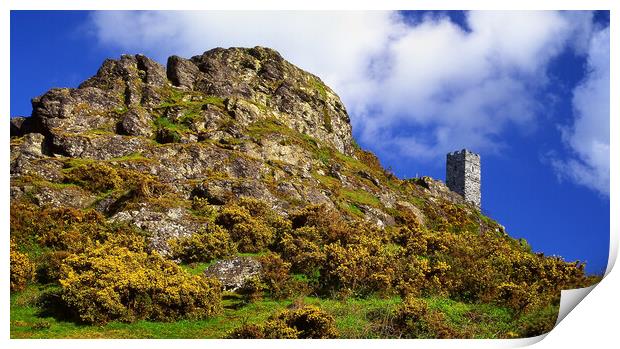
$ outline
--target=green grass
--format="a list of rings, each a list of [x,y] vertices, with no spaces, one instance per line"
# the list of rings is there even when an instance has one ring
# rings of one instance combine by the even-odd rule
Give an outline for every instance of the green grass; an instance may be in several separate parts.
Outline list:
[[[84,134],[89,135],[113,135],[116,133],[108,129],[98,128],[94,128],[96,129],[91,129],[85,132],[84,133]]]
[[[220,97],[204,95],[203,93],[195,91],[183,91],[175,89],[170,89],[168,97],[166,100],[156,107],[158,109],[172,107],[180,107],[190,109],[200,108],[205,105],[208,104],[214,105],[220,108],[225,108],[224,99]]]
[[[332,150],[328,148],[320,148],[315,153],[319,161],[320,161],[325,165],[327,166],[333,158],[332,157]]]
[[[437,297],[426,298],[430,308],[442,312],[451,327],[456,328],[467,334],[467,337],[476,338],[502,338],[501,334],[509,333],[514,327],[512,312],[507,308],[497,306],[490,304],[468,304],[455,301],[447,298]]]
[[[194,91],[181,91],[174,89],[170,89],[167,99],[154,109],[179,108],[184,112],[176,122],[162,116],[156,119],[154,123],[157,128],[161,128],[182,133],[189,131],[188,126],[192,124],[196,118],[201,115],[201,110],[207,105],[213,105],[221,109],[225,109],[224,99],[216,96],[210,96]]]
[[[322,99],[325,100],[327,97],[327,87],[318,79],[314,77],[311,77],[309,87],[314,90],[318,91]]]
[[[113,158],[104,161],[109,162],[131,162],[135,161],[139,162],[152,161],[154,160],[152,160],[143,156],[142,154],[143,153],[135,152],[125,156]]]
[[[31,182],[33,186],[38,187],[45,187],[53,189],[65,189],[71,187],[80,187],[74,183],[58,183],[42,180],[40,181],[35,181]]]
[[[340,193],[343,198],[350,201],[355,204],[359,204],[372,206],[376,207],[381,205],[379,199],[375,196],[363,190],[342,189]]]
[[[214,260],[210,262],[194,263],[187,265],[189,264],[181,264],[181,268],[188,272],[189,274],[194,275],[201,275],[209,266],[213,265],[216,261]]]
[[[176,131],[180,132],[184,132],[188,130],[187,126],[183,124],[178,123],[174,123],[173,121],[168,118],[164,117],[160,117],[154,120],[154,122],[156,127],[159,128],[167,129]]]
[[[317,180],[324,186],[331,189],[334,188],[338,188],[342,186],[341,182],[337,179],[333,177],[329,176],[321,175],[315,172],[312,173],[313,178]]]
[[[387,298],[378,298],[374,297],[358,299],[359,298],[349,298],[345,300],[324,299],[312,297],[305,297],[304,303],[317,306],[322,309],[328,312],[335,318],[336,326],[341,338],[379,338],[376,327],[376,323],[372,319],[379,314],[388,313],[396,309],[401,301],[399,297]]]
[[[317,306],[333,316],[341,338],[378,338],[386,336],[385,326],[391,322],[392,315],[401,303],[400,297],[381,298],[377,297],[359,298],[349,298],[344,300],[310,297],[282,300],[265,299],[249,304],[244,303],[242,297],[232,293],[225,293],[223,299],[224,311],[219,315],[205,320],[186,320],[171,322],[140,321],[133,323],[112,322],[101,326],[84,325],[41,315],[37,303],[38,296],[50,286],[32,285],[23,291],[11,294],[10,301],[10,338],[224,338],[230,331],[247,323],[261,324],[269,317],[285,309],[293,303],[299,303]],[[441,297],[424,298],[431,309],[442,313],[448,325],[466,338],[502,338],[513,332],[523,323],[533,326],[539,323],[538,317],[557,314],[557,307],[545,312],[541,315],[533,313],[523,320],[514,318],[510,310],[490,304],[468,304]],[[182,267],[192,274],[201,273],[210,263],[200,263]]]
[[[339,203],[338,201],[338,207],[343,210],[353,215],[354,216],[360,217],[364,217],[364,214],[356,204],[344,201],[340,201]]]
[[[250,136],[259,139],[266,135],[275,134],[289,135],[294,135],[295,131],[291,129],[278,120],[276,119],[269,118],[265,119],[259,120],[249,125],[247,129]]]
[[[123,115],[128,112],[128,110],[127,106],[123,105],[122,107],[115,108],[112,112],[117,115]],[[124,96],[122,99],[124,100]]]

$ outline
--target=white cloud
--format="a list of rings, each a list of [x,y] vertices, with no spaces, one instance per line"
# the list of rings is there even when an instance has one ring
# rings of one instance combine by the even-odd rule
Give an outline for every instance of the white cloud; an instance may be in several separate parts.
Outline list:
[[[596,71],[600,69],[593,55],[592,14],[588,12],[519,11],[497,12],[490,11],[470,12],[466,15],[467,31],[443,16],[427,16],[408,25],[399,14],[387,12],[120,12],[102,11],[93,13],[92,22],[99,42],[131,52],[142,52],[153,55],[161,61],[171,54],[193,56],[213,47],[250,46],[262,45],[274,48],[293,63],[319,76],[341,96],[350,113],[356,134],[375,149],[390,149],[395,154],[433,160],[454,149],[466,147],[485,153],[499,152],[503,146],[502,137],[507,129],[515,127],[526,132],[535,129],[544,107],[534,94],[549,83],[545,72],[550,61],[569,46],[578,54],[590,52],[590,66]],[[563,174],[583,184],[605,180],[598,172],[610,168],[598,149],[609,143],[599,137],[601,130],[590,123],[605,112],[593,110],[600,105],[587,102],[601,93],[598,80],[593,72],[575,93],[575,110],[578,116],[573,126],[564,132],[565,141],[574,151],[575,157],[563,162],[555,160],[556,168],[564,168]]]
[[[588,56],[588,73],[585,79],[574,89],[572,102],[575,116],[573,124],[562,129],[563,140],[572,151],[572,156],[564,160],[555,158],[552,163],[562,178],[567,178],[577,183],[588,187],[608,196],[610,183],[610,130],[609,126],[610,108],[610,72],[609,27],[593,34],[589,43]]]
[[[424,21],[410,29],[389,47],[394,60],[390,77],[381,82],[383,112],[366,118],[360,125],[365,139],[381,138],[393,140],[399,144],[403,153],[418,157],[438,157],[451,150],[467,147],[488,153],[500,150],[502,146],[501,135],[508,126],[515,125],[527,130],[535,126],[536,111],[542,107],[534,97],[533,91],[546,83],[545,70],[550,60],[564,48],[571,33],[572,26],[563,14],[556,12],[485,12],[470,12],[466,18],[471,31],[466,31],[446,18]],[[429,130],[423,143],[414,136],[394,137],[392,130],[402,124]]]

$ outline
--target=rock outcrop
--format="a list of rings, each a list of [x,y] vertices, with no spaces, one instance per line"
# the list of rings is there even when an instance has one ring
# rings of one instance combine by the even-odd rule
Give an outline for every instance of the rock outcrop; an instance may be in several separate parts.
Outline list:
[[[75,88],[53,89],[32,100],[32,116],[11,119],[11,197],[12,201],[29,200],[40,206],[62,206],[99,209],[110,221],[128,222],[151,233],[153,248],[166,252],[166,239],[195,233],[203,222],[190,209],[194,200],[205,200],[216,208],[232,199],[245,196],[263,200],[283,215],[309,204],[323,204],[340,211],[346,216],[364,219],[380,227],[388,227],[403,220],[412,219],[419,224],[426,224],[426,214],[437,214],[438,203],[446,201],[467,205],[442,184],[429,178],[421,180],[400,180],[384,169],[373,154],[360,150],[353,140],[349,117],[339,97],[317,77],[289,63],[276,51],[261,47],[247,48],[214,49],[188,59],[175,56],[169,58],[166,67],[142,55],[125,55],[117,60],[106,60],[95,75]],[[91,185],[88,181],[102,181],[106,185]]]
[[[252,277],[260,275],[261,269],[261,264],[255,257],[237,257],[229,259],[221,260],[216,262],[205,270],[204,275],[210,277],[218,279],[221,283],[224,290],[233,292],[241,289],[245,287],[247,283]]]

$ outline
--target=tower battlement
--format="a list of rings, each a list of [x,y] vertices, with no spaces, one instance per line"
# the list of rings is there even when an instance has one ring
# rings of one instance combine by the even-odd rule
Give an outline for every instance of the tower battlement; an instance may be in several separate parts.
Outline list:
[[[446,173],[446,184],[449,189],[461,195],[466,201],[474,204],[480,208],[481,204],[481,178],[480,155],[472,152],[466,149],[459,150],[447,154]]]

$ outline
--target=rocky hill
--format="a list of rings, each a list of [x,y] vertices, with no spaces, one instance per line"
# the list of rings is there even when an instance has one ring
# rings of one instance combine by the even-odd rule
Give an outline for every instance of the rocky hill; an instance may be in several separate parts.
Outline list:
[[[582,265],[532,253],[525,241],[512,239],[501,226],[432,178],[399,179],[383,168],[372,153],[362,150],[353,140],[348,112],[338,96],[317,77],[291,64],[270,48],[248,48],[213,49],[193,58],[170,57],[166,67],[142,55],[125,55],[117,60],[106,60],[95,75],[76,88],[55,88],[32,100],[32,116],[11,118],[11,237],[16,247],[42,266],[51,281],[62,284],[63,298],[84,321],[96,322],[97,317],[80,307],[69,286],[83,262],[101,258],[100,242],[112,241],[123,225],[144,233],[148,245],[145,251],[183,262],[209,262],[241,252],[262,253],[269,250],[284,260],[286,280],[296,274],[306,291],[321,296],[383,294],[439,295],[466,302],[486,302],[511,307],[520,317],[520,309],[544,309],[548,305],[556,306],[560,288],[587,284]],[[130,239],[110,248],[104,255],[122,255],[144,250]],[[209,257],[177,251],[180,242],[211,250]],[[476,334],[447,334],[438,330],[425,336],[468,336]],[[282,290],[263,278],[273,295]],[[129,258],[138,267],[146,263],[138,256]],[[124,312],[109,319],[135,319]],[[169,264],[148,260],[155,269]],[[143,318],[161,320],[162,312]],[[409,300],[403,311],[419,304]],[[217,313],[217,306],[201,314]],[[545,318],[545,330],[554,319]],[[504,329],[501,336],[513,336]]]
[[[190,234],[199,228],[189,209],[194,198],[205,198],[210,204],[222,205],[232,198],[246,196],[266,201],[282,214],[309,204],[322,204],[338,209],[348,216],[360,217],[381,227],[395,225],[402,214],[413,215],[419,223],[425,224],[427,206],[440,206],[442,200],[463,204],[459,196],[452,193],[440,182],[428,178],[412,181],[401,181],[383,169],[373,154],[361,150],[353,139],[348,114],[338,96],[317,77],[298,68],[283,59],[275,50],[257,47],[250,49],[215,49],[189,59],[171,56],[166,68],[143,55],[123,56],[118,60],[106,60],[96,74],[75,89],[66,88],[54,89],[32,100],[33,110],[31,118],[12,118],[10,135],[15,136],[11,144],[11,199],[16,200],[28,194],[38,206],[94,207],[112,220],[126,220],[154,234],[154,241],[162,241],[180,234]],[[125,194],[128,189],[112,172],[126,172],[156,184],[161,193],[147,200],[132,200]],[[92,185],[84,183],[92,179],[111,181],[105,184]],[[462,205],[467,211],[473,213],[474,208]]]

